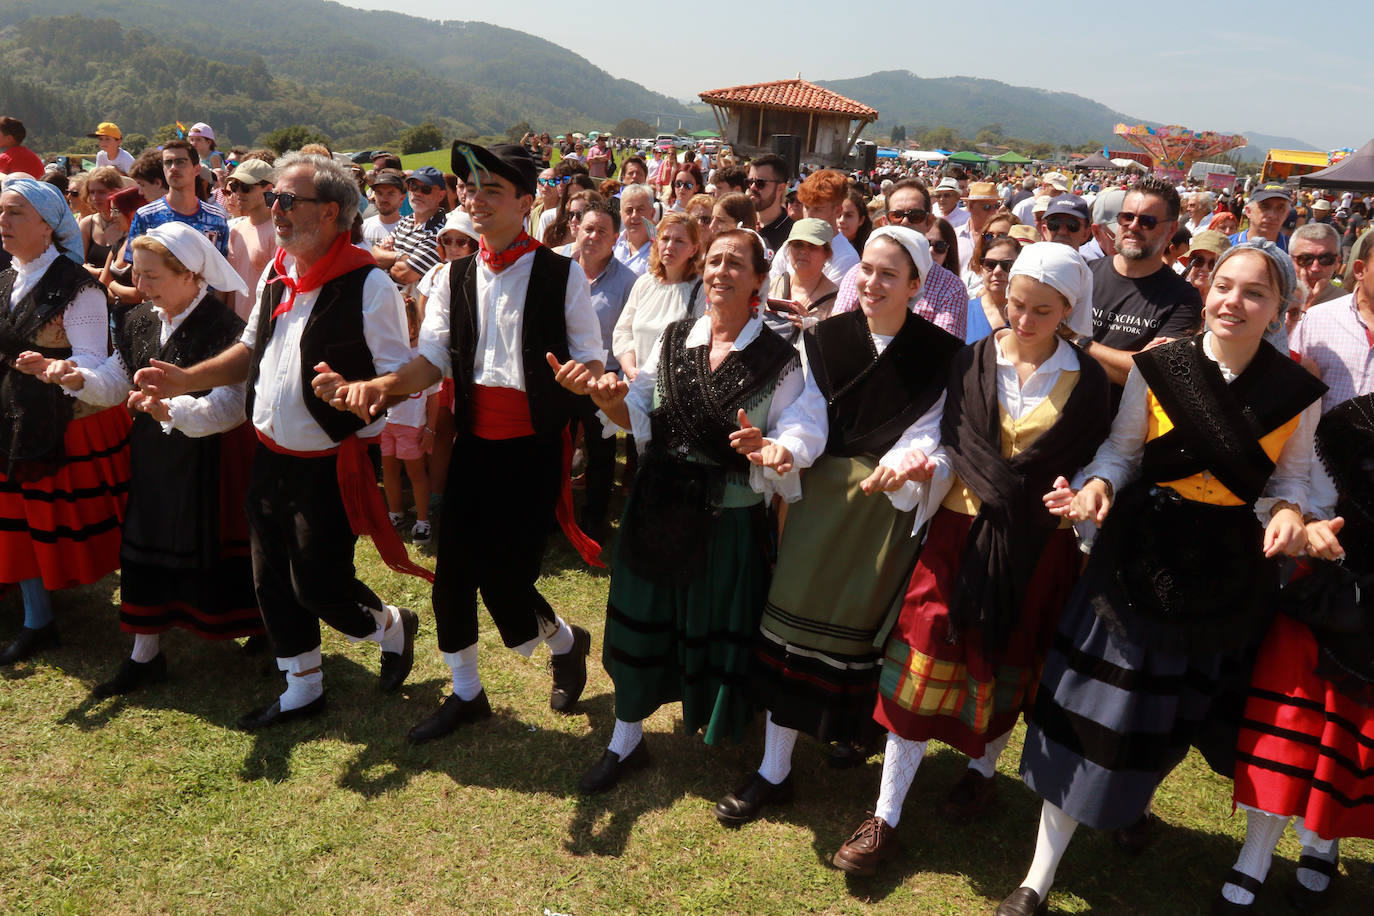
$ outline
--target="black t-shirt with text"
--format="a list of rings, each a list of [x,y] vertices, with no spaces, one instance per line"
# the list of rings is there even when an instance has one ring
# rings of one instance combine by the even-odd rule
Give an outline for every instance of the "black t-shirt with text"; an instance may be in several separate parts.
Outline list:
[[[1112,257],[1108,256],[1088,262],[1093,278],[1093,339],[1104,346],[1127,351],[1139,351],[1157,337],[1176,339],[1196,333],[1201,325],[1202,299],[1197,290],[1173,270],[1162,264],[1157,272],[1142,278],[1126,278],[1115,269]]]

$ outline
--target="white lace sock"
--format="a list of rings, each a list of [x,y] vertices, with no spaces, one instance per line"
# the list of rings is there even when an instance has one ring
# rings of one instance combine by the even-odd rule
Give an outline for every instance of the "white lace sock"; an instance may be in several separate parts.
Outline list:
[[[382,633],[378,641],[382,652],[398,654],[404,652],[405,640],[405,628],[397,607],[390,605],[385,605],[385,611],[386,617]]]
[[[984,753],[980,758],[970,760],[968,768],[974,770],[985,778],[992,778],[996,773],[996,765],[1001,755],[1004,751],[1013,732],[1009,730],[1002,735],[987,742]]]
[[[874,813],[892,827],[897,827],[900,820],[902,806],[927,749],[927,741],[911,741],[890,732],[887,737],[879,796]]]
[[[1053,883],[1058,866],[1078,825],[1076,821],[1056,806],[1047,801],[1043,803],[1037,838],[1036,849],[1030,869],[1021,885],[1035,891],[1041,900],[1045,900]]]
[[[1336,862],[1339,856],[1339,839],[1323,840],[1315,833],[1302,826],[1298,826],[1296,831],[1302,844],[1301,856],[1312,856],[1330,862]],[[1328,875],[1305,868],[1298,868],[1297,873],[1298,881],[1309,890],[1320,893],[1327,890],[1331,880]]]
[[[1247,832],[1246,839],[1233,869],[1260,882],[1264,881],[1270,868],[1273,852],[1291,818],[1269,814],[1252,808],[1247,810]],[[1222,896],[1228,901],[1244,906],[1252,905],[1254,898],[1254,893],[1228,881],[1223,885]]]
[[[442,658],[452,671],[453,693],[462,700],[467,701],[474,699],[483,689],[477,667],[478,645],[474,644],[457,652],[443,652]]]
[[[626,722],[616,718],[612,737],[607,749],[618,755],[619,760],[623,760],[639,745],[643,733],[642,722]]]
[[[574,635],[570,627],[561,617],[557,617],[558,628],[556,632],[549,636],[546,641],[551,653],[555,655],[561,655],[571,651],[574,645]]]
[[[765,751],[758,772],[764,779],[775,785],[782,783],[790,774],[792,754],[798,734],[798,730],[778,725],[772,720],[771,711],[767,716],[765,730]]]
[[[137,663],[148,663],[160,653],[160,636],[156,634],[135,634],[131,656],[131,660]]]
[[[287,684],[286,689],[279,697],[280,707],[282,711],[303,707],[323,694],[323,671],[315,671],[308,674],[288,674],[286,680]]]

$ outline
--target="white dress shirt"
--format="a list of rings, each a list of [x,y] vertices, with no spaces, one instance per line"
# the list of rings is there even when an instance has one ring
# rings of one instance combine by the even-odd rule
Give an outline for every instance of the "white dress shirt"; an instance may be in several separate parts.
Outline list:
[[[171,419],[160,423],[165,434],[175,429],[192,438],[225,432],[241,424],[245,418],[245,383],[216,388],[201,399],[188,394],[166,400]],[[84,402],[101,408],[123,403],[133,387],[131,375],[117,349],[96,369],[78,368],[85,385],[79,390],[71,393]],[[164,346],[172,335],[198,307],[209,290],[204,286],[189,306],[179,314],[170,318],[157,306],[152,307],[160,322],[159,344]]]
[[[291,310],[280,316],[260,358],[252,420],[256,429],[287,450],[313,453],[333,449],[337,444],[319,425],[307,409],[305,398],[315,398],[314,391],[305,391],[302,384],[301,339],[307,321],[319,296],[319,288],[297,294]],[[378,268],[369,272],[363,286],[362,305],[364,336],[378,374],[392,373],[411,359],[411,350],[403,299],[389,276]],[[260,309],[255,306],[240,341],[250,348],[254,347]],[[364,438],[378,435],[386,422],[384,413],[357,433]],[[265,271],[254,300],[260,303],[270,271]],[[287,256],[287,275],[297,277],[294,257]]]
[[[472,382],[483,386],[526,390],[522,347],[524,308],[534,256],[531,250],[502,272],[494,273],[480,258],[476,261],[477,337]],[[579,362],[604,361],[606,353],[588,282],[580,265],[572,261],[563,302],[570,357]],[[432,294],[427,303],[418,346],[419,354],[447,376],[452,377],[450,346],[450,265],[444,265],[434,278]]]
[[[108,356],[108,315],[105,292],[98,287],[87,287],[80,291],[63,311],[61,317],[64,329],[72,350],[70,361],[79,368],[98,367]],[[55,260],[63,255],[51,244],[37,259],[27,262],[14,258],[12,265],[16,273],[8,305],[12,311],[38,283]]]
[[[784,475],[756,466],[751,466],[750,483],[753,490],[769,495],[776,493],[790,503],[801,497],[799,471],[812,465],[824,450],[828,431],[825,401],[804,362],[802,371],[793,371],[783,377],[773,394],[767,418],[750,417],[751,422],[763,429],[765,437],[787,448],[793,456],[793,469]],[[642,453],[652,439],[650,419],[662,343],[660,336],[629,388],[626,401],[631,423],[630,431]],[[711,338],[711,320],[708,314],[697,319],[684,342],[687,348],[709,346]],[[743,350],[758,337],[765,325],[760,317],[750,318],[731,346],[731,353]],[[600,411],[604,437],[614,435],[618,426]]]

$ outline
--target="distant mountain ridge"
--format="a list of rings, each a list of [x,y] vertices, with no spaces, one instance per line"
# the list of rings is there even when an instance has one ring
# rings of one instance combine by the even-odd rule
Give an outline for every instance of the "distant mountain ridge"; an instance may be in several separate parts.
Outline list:
[[[1005,135],[1030,140],[1063,144],[1102,143],[1119,147],[1124,141],[1112,135],[1115,123],[1156,123],[1116,111],[1107,106],[1077,94],[1010,85],[996,80],[961,76],[932,78],[921,77],[909,71],[886,70],[851,79],[816,81],[820,85],[880,110],[879,131],[886,134],[894,125],[934,127],[947,126],[970,138],[988,124],[1001,123]],[[1263,159],[1269,147],[1317,149],[1314,145],[1292,138],[1242,131],[1251,144],[1234,154],[1245,160]]]

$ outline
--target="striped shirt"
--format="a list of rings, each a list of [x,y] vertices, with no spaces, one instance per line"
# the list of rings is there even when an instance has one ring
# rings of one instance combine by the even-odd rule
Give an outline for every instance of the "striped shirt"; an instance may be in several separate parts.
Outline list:
[[[1369,331],[1359,312],[1353,293],[1342,297],[1313,305],[1306,312],[1290,342],[1290,348],[1302,357],[1311,358],[1318,366],[1322,381],[1329,387],[1322,400],[1322,413],[1353,397],[1374,391],[1374,348]]]
[[[910,308],[913,312],[961,339],[965,339],[969,301],[967,289],[958,277],[940,265],[933,264],[917,299]],[[858,307],[857,283],[861,265],[855,264],[843,278],[832,315],[850,311]]]
[[[423,276],[441,261],[437,241],[438,233],[444,229],[446,214],[442,212],[436,212],[425,224],[417,226],[413,215],[408,215],[401,218],[393,234],[394,249],[398,256],[405,256],[409,267]]]

